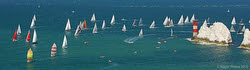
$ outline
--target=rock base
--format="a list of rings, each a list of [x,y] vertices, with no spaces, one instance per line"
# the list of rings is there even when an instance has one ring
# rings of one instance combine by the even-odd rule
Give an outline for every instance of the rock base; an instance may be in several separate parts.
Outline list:
[[[202,42],[216,44],[226,46],[228,46],[232,44],[233,43],[228,43],[215,41],[210,41],[207,39],[199,38],[195,37],[191,39],[191,41],[198,42]]]

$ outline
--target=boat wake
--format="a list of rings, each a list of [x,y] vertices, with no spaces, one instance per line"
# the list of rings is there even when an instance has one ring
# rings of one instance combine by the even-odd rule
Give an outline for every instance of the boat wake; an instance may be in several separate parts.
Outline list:
[[[105,67],[102,69],[99,70],[105,70],[115,67],[119,65],[118,63],[112,63],[112,65]]]
[[[136,36],[134,37],[130,37],[124,40],[124,42],[129,43],[133,43],[139,39],[140,38],[142,38],[147,36],[156,35],[154,34],[150,34],[146,35],[143,35],[143,37]]]

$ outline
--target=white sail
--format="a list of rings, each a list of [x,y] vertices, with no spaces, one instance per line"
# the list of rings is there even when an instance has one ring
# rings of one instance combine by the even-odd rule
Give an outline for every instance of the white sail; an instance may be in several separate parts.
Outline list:
[[[103,20],[102,29],[105,29],[105,20]]]
[[[188,24],[186,23],[189,23],[189,17],[187,16],[184,22],[184,23]]]
[[[141,28],[139,35],[139,37],[142,37],[143,35],[143,30]]]
[[[124,32],[126,32],[126,27],[124,23],[122,30]]]
[[[139,21],[139,26],[143,26],[143,22],[141,17]]]
[[[84,30],[84,23],[80,21],[80,24],[79,25],[81,30]]]
[[[171,36],[174,36],[172,28],[171,29]]]
[[[115,16],[113,14],[112,19],[110,23],[112,25],[116,24],[115,23]]]
[[[30,28],[34,28],[35,26],[35,20],[33,18],[30,26]]]
[[[63,41],[62,48],[67,48],[68,43],[67,45],[67,39],[65,34],[64,36],[64,40]]]
[[[205,19],[203,23],[203,24],[207,24],[207,20]]]
[[[193,23],[194,19],[195,21],[195,17],[194,13],[191,19],[190,18],[190,23]]]
[[[233,17],[231,24],[235,25],[236,23],[235,17]]]
[[[99,33],[97,31],[97,27],[96,22],[93,29],[93,32],[91,33]]]
[[[178,25],[183,25],[184,19],[182,14],[178,22]]]
[[[133,26],[138,26],[136,24],[136,20],[134,18],[134,21],[132,25]]]
[[[164,19],[163,25],[166,26],[168,22],[169,18],[168,20],[168,16],[166,16],[165,21]]]
[[[34,29],[32,42],[33,44],[37,43],[37,37],[36,30]]]
[[[95,14],[93,12],[93,15],[91,19],[91,22],[96,22]]]
[[[171,26],[174,26],[172,18],[169,25]]]
[[[65,31],[71,30],[70,20],[68,18],[67,23],[65,29]]]
[[[240,25],[244,25],[243,19],[242,18],[239,24]]]
[[[210,24],[210,18],[208,16],[207,20],[207,24]]]
[[[149,29],[155,28],[155,21],[153,21],[149,28],[151,28]]]
[[[21,28],[20,24],[18,25],[17,34],[20,35],[21,33]]]
[[[242,32],[244,32],[246,28],[245,29],[245,25],[244,27],[243,25]]]
[[[78,25],[75,32],[74,36],[78,36],[80,34],[81,30],[80,25]]]
[[[36,16],[35,13],[32,20],[36,21]]]

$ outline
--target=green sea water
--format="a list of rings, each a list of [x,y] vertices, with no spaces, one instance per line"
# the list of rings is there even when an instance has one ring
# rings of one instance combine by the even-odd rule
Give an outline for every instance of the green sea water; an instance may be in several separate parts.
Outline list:
[[[250,2],[242,0],[236,1],[232,0],[224,1],[191,0],[191,2],[178,0],[174,1],[166,0],[168,1],[159,0],[155,1],[147,0],[143,1],[139,0],[138,1],[130,0],[109,0],[105,1],[99,0],[94,0],[90,1],[86,0],[74,0],[70,1],[60,0],[43,0],[41,1],[37,0],[33,1],[24,0],[14,1],[10,0],[0,2],[0,32],[1,36],[0,43],[1,47],[0,52],[0,69],[3,70],[154,70],[205,70],[228,69],[248,70],[250,59],[250,51],[237,48],[240,44],[243,38],[243,35],[237,35],[236,33],[232,33],[233,45],[229,46],[207,45],[194,43],[187,40],[187,38],[192,38],[192,24],[187,24],[182,26],[176,25],[181,15],[187,16],[191,17],[194,13],[199,21],[199,27],[202,25],[203,21],[209,17],[211,23],[217,21],[223,22],[229,29],[230,27],[231,21],[234,15],[238,23],[242,18],[247,28],[249,27],[248,19],[250,19],[249,14],[250,10],[249,6]],[[37,19],[35,27],[36,25],[38,44],[25,43],[25,40],[28,30],[31,30],[31,38],[33,35],[33,30],[29,28],[32,18],[35,13]],[[77,37],[74,36],[75,29],[79,22],[87,19],[88,30],[84,31]],[[11,39],[18,24],[21,24],[22,33],[19,37],[17,42],[12,42]],[[174,21],[175,27],[168,28],[164,28],[162,24],[166,16],[171,17]],[[95,13],[97,21],[98,34],[92,34],[92,30],[95,24],[89,21],[93,13]],[[27,63],[26,55],[29,48],[32,48],[34,55],[33,63]],[[50,50],[53,43],[56,43],[58,51],[56,57],[50,57]],[[138,19],[142,17],[144,26],[140,27],[131,27],[134,19],[140,20]],[[68,43],[68,49],[62,49],[61,47],[64,35],[67,35]],[[64,29],[68,18],[70,19],[72,28],[71,32],[65,32]],[[110,25],[110,21],[113,14],[115,15],[117,24],[113,26]],[[156,20],[156,29],[148,29],[153,20]],[[101,30],[102,20],[106,20],[106,24],[107,28],[105,30]],[[179,37],[177,38],[170,38],[170,28],[174,29],[174,35]],[[140,38],[138,36],[140,29],[143,29],[144,37]],[[127,27],[127,32],[122,32],[121,30],[124,23]],[[157,42],[161,42],[161,39],[165,39],[167,43],[157,44]],[[128,20],[126,21],[121,21],[122,17]],[[238,25],[236,25],[234,29],[238,30]],[[127,40],[133,41],[133,43],[128,43]],[[88,44],[84,44],[85,41],[91,42]],[[226,12],[230,8],[230,13]],[[104,58],[100,58],[100,56],[105,56]],[[71,12],[75,10],[75,14]],[[174,52],[175,49],[178,52]],[[112,62],[108,62],[110,59]]]

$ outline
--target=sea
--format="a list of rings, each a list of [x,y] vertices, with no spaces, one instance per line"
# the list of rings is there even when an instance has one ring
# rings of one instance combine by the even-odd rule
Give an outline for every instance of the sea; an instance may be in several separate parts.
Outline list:
[[[190,42],[186,39],[192,38],[193,34],[192,30],[193,28],[192,24],[178,25],[177,24],[182,14],[185,20],[186,16],[188,16],[189,20],[194,13],[197,20],[198,18],[198,30],[205,19],[210,18],[208,26],[215,22],[223,22],[230,30],[232,18],[235,17],[237,23],[234,27],[237,32],[239,27],[238,23],[242,20],[247,28],[249,27],[250,13],[250,0],[0,0],[0,69],[3,70],[222,70],[226,69],[233,70],[250,70],[250,50],[247,50],[238,48],[243,39],[243,35],[239,35],[235,32],[231,33],[233,41],[231,46],[223,46],[212,44]],[[28,31],[31,30],[31,41],[33,36],[33,29],[30,29],[30,25],[34,14],[36,15],[37,21],[35,22],[38,44],[26,43],[25,41]],[[88,29],[81,32],[79,36],[74,36],[75,30],[80,21],[83,21],[86,20]],[[165,28],[162,24],[166,16],[170,17],[174,22],[174,27]],[[17,42],[13,42],[12,38],[18,25],[20,23],[22,32]],[[98,34],[93,34],[92,31],[95,23],[90,22],[93,13],[95,13],[98,30]],[[31,63],[27,63],[26,55],[29,48],[33,49],[34,56]],[[50,57],[52,44],[56,42],[57,48],[57,53],[55,57]],[[140,26],[133,27],[132,25],[134,18],[138,24],[140,18],[142,18],[144,26],[138,27]],[[62,48],[63,36],[67,35],[68,44],[68,48],[64,49]],[[72,30],[67,32],[64,30],[69,17]],[[113,14],[115,17],[116,25],[109,25]],[[155,21],[156,29],[148,29],[153,20]],[[101,28],[103,19],[106,21],[106,29],[102,30]],[[144,37],[138,37],[139,31],[143,28]],[[127,26],[127,31],[122,33],[121,29],[124,24]],[[174,36],[178,37],[173,39],[170,35],[170,29],[173,29]],[[127,21],[122,21],[123,17]],[[160,41],[163,39],[167,42]],[[87,44],[83,42],[91,42]],[[156,43],[161,42],[161,44]]]

